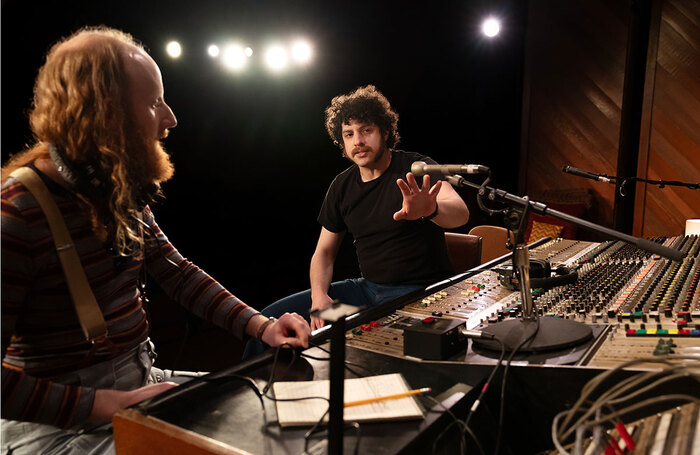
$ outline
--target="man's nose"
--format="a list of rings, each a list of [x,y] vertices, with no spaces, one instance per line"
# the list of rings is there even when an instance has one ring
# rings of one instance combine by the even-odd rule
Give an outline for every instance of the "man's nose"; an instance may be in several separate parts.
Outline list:
[[[364,136],[358,133],[353,136],[354,144],[355,146],[362,145],[365,143]]]
[[[178,122],[170,106],[166,105],[167,107],[167,112],[165,117],[163,123],[164,128],[170,129],[176,127]]]

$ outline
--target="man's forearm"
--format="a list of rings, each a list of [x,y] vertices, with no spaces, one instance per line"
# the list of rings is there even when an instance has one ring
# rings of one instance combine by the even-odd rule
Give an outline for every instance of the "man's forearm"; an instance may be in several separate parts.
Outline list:
[[[333,261],[321,256],[315,254],[311,261],[310,270],[310,287],[313,301],[314,297],[319,297],[327,294],[329,288],[332,280],[333,270]]]
[[[438,208],[438,214],[431,220],[436,224],[444,228],[455,228],[466,224],[469,218],[469,211],[465,203],[461,198],[457,199],[449,199],[437,200]]]

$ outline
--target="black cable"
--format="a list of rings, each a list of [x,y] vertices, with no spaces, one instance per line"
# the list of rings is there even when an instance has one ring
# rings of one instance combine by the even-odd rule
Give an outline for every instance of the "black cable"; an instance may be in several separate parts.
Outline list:
[[[319,431],[318,429],[320,425],[328,414],[329,412],[329,407],[324,413],[316,424],[315,424],[305,433],[304,438],[304,452],[306,453],[308,450],[308,444],[309,440],[315,433]]]
[[[486,192],[486,185],[490,182],[491,178],[491,171],[489,170],[487,177],[484,181],[480,186],[477,193],[477,203],[480,209],[485,212],[489,215],[506,214],[508,209],[504,209],[496,210],[488,208],[484,203],[483,198]]]
[[[211,378],[207,376],[201,377],[201,380],[208,383],[223,382],[222,380],[234,379],[238,379],[242,381],[251,388],[258,398],[261,404],[263,414],[263,418],[264,426],[267,426],[268,422],[266,410],[263,398],[263,395],[254,379],[250,377],[236,374],[229,374],[222,376],[218,376]]]
[[[293,347],[288,343],[283,343],[275,348],[270,374],[267,383],[262,392],[263,395],[267,396],[267,393],[272,385],[274,381],[274,374],[280,351],[283,347]],[[292,365],[296,359],[296,351],[292,348],[292,358],[289,363],[288,368]]]
[[[319,421],[309,430],[305,433],[304,438],[304,454],[308,453],[308,443],[311,438],[317,434],[322,434],[322,432],[327,432],[327,428],[319,429],[320,425],[324,420],[329,411],[327,409]],[[356,434],[356,441],[354,450],[354,454],[357,455],[359,454],[359,448],[361,437],[361,428],[359,422],[344,423],[344,430],[350,427],[355,428]]]
[[[507,360],[503,375],[500,400],[499,421],[496,442],[496,446],[494,451],[494,455],[498,455],[499,454],[501,438],[503,426],[504,413],[505,393],[508,370],[513,359],[518,350],[528,342],[535,337],[539,329],[539,318],[536,318],[536,323],[535,330],[527,337],[522,340],[513,350]]]
[[[450,424],[440,433],[439,433],[434,442],[432,452],[435,453],[437,441],[446,435],[452,425],[459,423],[463,425],[462,434],[464,431],[468,432],[479,448],[480,452],[484,453],[480,443],[469,427],[469,423],[477,408],[478,408],[496,373],[502,364],[505,354],[505,345],[499,338],[493,338],[501,345],[501,353],[497,363],[489,375],[479,395],[472,405],[463,423],[454,417],[455,421]],[[454,416],[448,409],[443,406],[445,410]]]
[[[265,397],[273,401],[299,401],[311,399],[322,399],[328,402],[329,405],[325,412],[312,428],[305,434],[304,441],[304,450],[307,451],[308,443],[309,438],[315,433],[317,429],[323,422],[329,411],[330,406],[330,402],[329,398],[323,397],[306,397],[290,399],[280,399],[267,395],[274,381],[274,374],[280,350],[283,346],[291,347],[290,343],[284,343],[275,348],[270,375],[266,385],[262,392]],[[361,436],[360,424],[358,422],[346,423],[345,428],[349,426],[355,428],[356,434],[355,454],[359,454],[359,447]],[[308,357],[316,360],[329,361],[331,358],[318,358],[301,353],[300,358]],[[356,376],[361,377],[358,373],[349,368],[347,364],[353,363],[345,361],[345,368]],[[292,349],[293,356],[290,361],[289,366],[293,364],[296,359],[296,350]],[[330,355],[330,352],[318,345],[311,343],[314,346]],[[360,365],[352,364],[356,366]]]
[[[443,405],[443,404],[433,397],[425,395],[427,396],[425,397],[432,401],[438,405],[452,418],[452,422],[445,427],[436,437],[433,442],[432,449],[431,453],[435,454],[437,446],[438,441],[444,437],[448,430],[454,425],[462,425],[462,423],[451,410]],[[464,431],[460,431],[460,453],[464,453],[465,446],[464,437]],[[477,441],[477,444],[480,448],[480,445]],[[474,434],[470,432],[471,436]],[[433,412],[430,409],[429,412]]]
[[[500,344],[501,348],[501,353],[497,363],[493,370],[491,372],[479,395],[472,406],[465,420],[465,425],[469,426],[468,425],[471,418],[475,412],[489,387],[496,373],[502,364],[503,360],[505,356],[505,346],[503,342],[498,337],[494,337],[494,340]]]
[[[362,375],[351,369],[348,365],[354,366],[364,370],[371,375],[377,375],[378,373],[366,367],[346,360],[345,363],[345,369],[353,374],[358,377],[362,377]],[[303,357],[321,361],[330,361],[330,358],[323,358],[311,356],[307,354],[302,353],[301,356]],[[328,354],[331,355],[331,352],[320,345],[315,343],[310,342],[309,345],[315,347]]]
[[[437,444],[449,431],[451,429],[456,425],[461,425],[461,421],[457,419],[457,420],[451,422],[437,435],[432,444],[431,453],[435,455],[437,448]],[[463,442],[464,436],[462,431],[460,431],[460,453],[464,453],[463,446]]]
[[[298,398],[282,399],[268,395],[270,389],[274,382],[274,374],[278,360],[280,350],[285,346],[292,347],[288,343],[284,343],[274,349],[275,350],[270,375],[266,385],[263,390],[262,393],[265,397],[275,402],[300,401],[314,399],[321,399],[328,402],[328,407],[320,418],[304,436],[304,451],[307,451],[309,439],[316,433],[318,428],[323,422],[329,411],[330,406],[330,402],[329,398],[317,396],[314,396]],[[356,431],[356,438],[355,453],[358,454],[361,435],[360,426],[358,422],[352,422],[354,423],[344,425],[346,426],[354,427]],[[293,364],[296,359],[296,351],[292,349],[293,356],[290,361],[289,366]],[[323,360],[330,360],[328,359],[320,359]]]

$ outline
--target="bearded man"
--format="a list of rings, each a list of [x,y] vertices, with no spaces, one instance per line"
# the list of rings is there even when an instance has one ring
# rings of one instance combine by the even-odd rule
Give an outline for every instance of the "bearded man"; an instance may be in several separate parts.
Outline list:
[[[334,97],[326,111],[326,128],[330,138],[352,165],[335,177],[328,190],[318,217],[321,231],[310,265],[310,289],[284,298],[263,309],[262,313],[272,317],[292,310],[310,320],[312,330],[324,326],[324,321],[311,312],[326,308],[336,299],[350,305],[371,307],[379,305],[453,275],[454,271],[448,256],[444,233],[444,228],[454,228],[467,223],[469,214],[466,204],[452,187],[440,179],[431,187],[429,174],[419,183],[410,171],[412,163],[418,161],[435,164],[429,156],[395,149],[399,141],[398,116],[385,96],[370,84],[349,93]],[[332,282],[335,259],[344,237],[348,232],[353,238],[362,277]],[[244,358],[262,350],[263,346],[252,339],[246,347]]]
[[[155,356],[148,338],[148,323],[142,300],[142,279],[147,273],[173,299],[196,314],[230,331],[241,340],[253,337],[272,345],[308,346],[309,326],[298,314],[284,314],[279,320],[267,318],[235,297],[176,250],[158,226],[148,205],[160,192],[160,184],[173,176],[173,167],[160,142],[177,123],[171,108],[165,103],[160,69],[139,43],[126,33],[104,27],[85,28],[52,46],[36,79],[30,123],[36,142],[32,147],[14,156],[2,169],[2,449],[9,453],[109,453],[114,451],[109,425],[90,432],[122,408],[151,397],[176,385],[168,382],[147,385]],[[106,326],[106,335],[94,340],[87,336],[59,254],[67,248],[74,250]],[[65,221],[72,243],[57,245],[48,218],[37,197],[15,171],[28,169],[42,181]]]

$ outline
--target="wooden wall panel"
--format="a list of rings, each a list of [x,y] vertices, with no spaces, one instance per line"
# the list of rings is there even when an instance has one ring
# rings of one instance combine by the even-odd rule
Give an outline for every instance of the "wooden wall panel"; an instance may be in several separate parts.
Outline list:
[[[655,68],[649,68],[647,84],[652,87],[652,96],[648,103],[651,121],[646,133],[648,138],[640,151],[640,161],[638,176],[654,180],[675,180],[693,183],[700,183],[700,2],[685,0],[666,0],[661,3],[661,18],[659,26],[657,50],[654,61]],[[634,234],[645,237],[681,234],[687,218],[700,218],[700,190],[693,190],[681,187],[669,186],[662,189],[657,186],[639,184],[636,203]]]
[[[590,221],[612,227],[614,196],[614,186],[562,173],[561,168],[566,164],[592,172],[613,175],[617,172],[620,120],[631,0],[530,0],[527,34],[519,190],[521,194],[533,195],[545,190],[565,190],[571,188],[589,188],[594,196],[595,210],[587,216]],[[693,183],[700,183],[700,0],[653,0],[653,7],[637,176],[655,180],[675,180]],[[700,218],[700,190],[669,186],[664,188],[639,183],[636,189],[634,235],[646,237],[682,234],[686,218]]]
[[[552,189],[590,188],[594,197],[594,211],[589,214],[589,220],[607,226],[612,224],[614,189],[612,185],[589,180],[563,173],[561,169],[566,164],[588,171],[612,175],[616,172],[627,35],[627,2],[623,0],[550,0],[532,0],[530,4],[526,53],[526,69],[523,144],[520,181],[520,193],[529,195]]]

